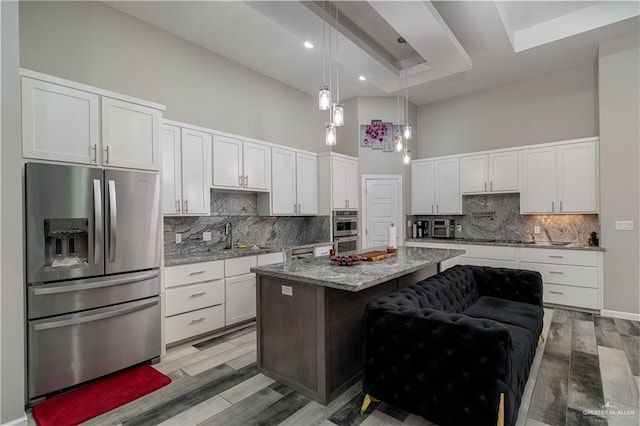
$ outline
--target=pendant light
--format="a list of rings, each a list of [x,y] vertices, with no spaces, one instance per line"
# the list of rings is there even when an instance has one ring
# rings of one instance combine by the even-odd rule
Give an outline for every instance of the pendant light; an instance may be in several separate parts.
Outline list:
[[[401,78],[401,61],[399,56],[398,58],[397,63],[398,73],[399,71],[398,78],[397,97],[397,101],[396,122],[398,123],[396,127],[393,145],[396,152],[403,152],[404,146],[401,132],[400,131],[400,100]],[[404,39],[401,37],[397,40],[399,44],[403,42]],[[399,54],[403,52],[399,47]]]
[[[405,118],[405,123],[403,127],[403,136],[407,142],[408,146],[408,140],[412,138],[412,127],[410,123],[409,124],[408,113],[409,102],[408,99],[408,68],[405,68],[405,94],[404,98],[405,102],[404,112]],[[405,39],[401,37],[401,42],[405,47],[405,53],[409,50]]]
[[[337,142],[336,137],[336,129],[333,123],[326,123],[325,140],[325,144],[328,146],[335,146]]]
[[[337,58],[335,63],[336,67],[336,102],[332,104],[332,110],[331,115],[334,126],[344,126],[344,106],[340,103],[340,99],[339,66],[339,46],[338,42],[339,34],[339,11],[336,6],[336,58]]]
[[[409,150],[405,148],[402,159],[404,165],[409,165],[411,161],[411,155]]]

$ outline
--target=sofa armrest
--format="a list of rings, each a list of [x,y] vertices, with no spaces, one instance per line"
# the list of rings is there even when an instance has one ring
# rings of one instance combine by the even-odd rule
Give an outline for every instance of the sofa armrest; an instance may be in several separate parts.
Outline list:
[[[430,413],[430,419],[438,423],[457,424],[469,422],[479,424],[495,422],[500,385],[511,372],[511,354],[513,346],[509,332],[503,325],[495,321],[469,317],[463,314],[448,313],[427,308],[421,309],[397,309],[393,304],[383,304],[373,301],[368,305],[364,319],[364,391],[384,401],[404,407],[409,407],[415,412]]]
[[[472,266],[473,274],[479,294],[483,296],[489,296],[542,306],[543,290],[543,283],[541,274],[536,271],[517,269],[500,268],[476,266]]]

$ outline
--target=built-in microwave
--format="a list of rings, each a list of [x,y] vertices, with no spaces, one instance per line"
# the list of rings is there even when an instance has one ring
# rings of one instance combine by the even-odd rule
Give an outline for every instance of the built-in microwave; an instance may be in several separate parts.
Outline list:
[[[451,219],[431,219],[431,238],[454,238],[455,220]]]
[[[334,237],[355,236],[359,235],[358,228],[358,215],[357,211],[333,211],[333,233]]]

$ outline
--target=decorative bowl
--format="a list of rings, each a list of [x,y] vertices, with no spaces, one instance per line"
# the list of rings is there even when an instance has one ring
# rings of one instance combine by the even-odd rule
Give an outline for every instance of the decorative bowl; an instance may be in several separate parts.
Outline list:
[[[360,256],[351,256],[339,255],[332,258],[331,259],[332,263],[333,263],[339,266],[351,266],[355,265],[360,264],[362,260]]]

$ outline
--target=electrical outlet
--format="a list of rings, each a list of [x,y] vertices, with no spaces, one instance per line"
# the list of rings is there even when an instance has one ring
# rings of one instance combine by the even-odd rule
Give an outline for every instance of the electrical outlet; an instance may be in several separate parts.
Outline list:
[[[211,232],[203,232],[203,241],[211,241],[212,237],[212,236]]]
[[[540,226],[534,226],[534,234],[540,234]]]
[[[463,225],[459,224],[457,225],[456,226],[456,232],[461,232],[462,230],[462,226]]]
[[[291,296],[293,295],[292,288],[291,286],[283,285],[282,284],[281,289],[283,295]]]
[[[181,243],[182,241],[182,239],[181,234],[175,234],[175,242],[177,243]]]
[[[615,229],[618,230],[630,231],[634,229],[634,225],[633,221],[616,221],[615,224]]]

